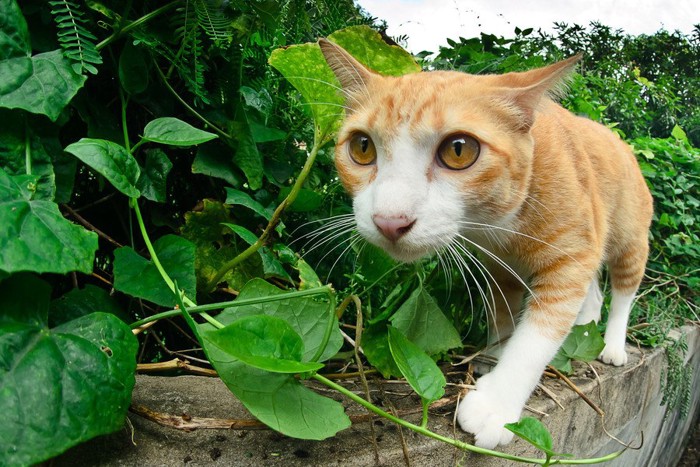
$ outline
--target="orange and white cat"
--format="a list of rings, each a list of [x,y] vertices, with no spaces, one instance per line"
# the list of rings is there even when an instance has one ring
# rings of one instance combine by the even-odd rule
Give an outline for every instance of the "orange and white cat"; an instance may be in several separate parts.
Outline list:
[[[597,274],[604,263],[608,265],[613,294],[601,360],[618,366],[626,364],[625,342],[627,321],[633,300],[643,276],[648,253],[647,235],[652,214],[652,199],[631,149],[606,127],[568,112],[549,97],[561,89],[580,57],[576,57],[528,72],[478,76],[458,72],[431,71],[390,78],[371,71],[337,45],[323,39],[319,42],[323,55],[341,84],[346,100],[346,117],[338,136],[335,161],[342,182],[352,196],[357,229],[363,237],[400,261],[413,261],[430,254],[469,254],[465,244],[477,249],[496,291],[492,296],[496,313],[489,319],[490,342],[494,343],[511,333],[493,370],[480,378],[456,410],[460,427],[475,435],[476,445],[489,448],[510,442],[512,435],[503,425],[518,420],[524,404],[573,325],[599,319],[602,300]]]

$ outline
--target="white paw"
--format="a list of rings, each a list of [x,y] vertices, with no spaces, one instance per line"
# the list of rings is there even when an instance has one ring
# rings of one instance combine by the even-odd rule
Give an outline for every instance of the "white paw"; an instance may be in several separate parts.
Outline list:
[[[598,358],[601,361],[607,364],[611,364],[615,366],[622,366],[626,364],[628,360],[628,357],[623,344],[623,346],[621,347],[614,346],[610,344],[606,344],[605,348],[600,354]]]
[[[489,374],[479,379],[476,390],[471,390],[457,408],[457,419],[461,428],[465,431],[474,434],[476,446],[493,450],[497,445],[505,445],[513,439],[513,433],[503,427],[507,423],[517,422],[522,408],[508,401],[508,397],[503,397],[490,383]]]

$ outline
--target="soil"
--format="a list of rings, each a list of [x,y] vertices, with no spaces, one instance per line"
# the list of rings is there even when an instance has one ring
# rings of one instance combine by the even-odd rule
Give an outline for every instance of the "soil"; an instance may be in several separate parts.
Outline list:
[[[676,467],[696,467],[700,466],[700,418],[699,416],[694,428],[688,439],[686,448],[683,455],[679,461]]]

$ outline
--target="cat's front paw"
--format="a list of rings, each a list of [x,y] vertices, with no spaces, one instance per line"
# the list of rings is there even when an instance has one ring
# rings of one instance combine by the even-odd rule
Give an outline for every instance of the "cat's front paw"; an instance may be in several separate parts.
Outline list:
[[[628,357],[623,343],[622,347],[615,346],[607,343],[605,347],[598,357],[599,360],[607,364],[611,364],[615,366],[622,366],[626,364],[628,360]]]
[[[490,382],[488,374],[477,381],[477,389],[469,392],[457,409],[457,419],[461,428],[465,431],[474,434],[476,446],[493,450],[498,445],[505,445],[513,439],[513,433],[504,428],[505,424],[518,421],[522,408],[508,400],[508,396],[500,393]]]

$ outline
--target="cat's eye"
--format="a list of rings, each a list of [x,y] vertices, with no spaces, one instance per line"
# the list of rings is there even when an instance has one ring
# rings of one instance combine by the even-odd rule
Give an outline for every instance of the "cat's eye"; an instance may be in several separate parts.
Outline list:
[[[475,138],[466,134],[455,134],[448,137],[442,141],[438,149],[437,156],[440,162],[449,169],[460,170],[470,167],[477,159],[480,153],[480,144]]]
[[[349,148],[349,154],[353,161],[361,165],[369,165],[375,162],[376,158],[376,148],[371,138],[367,135],[363,133],[357,132],[351,137],[348,148]]]

